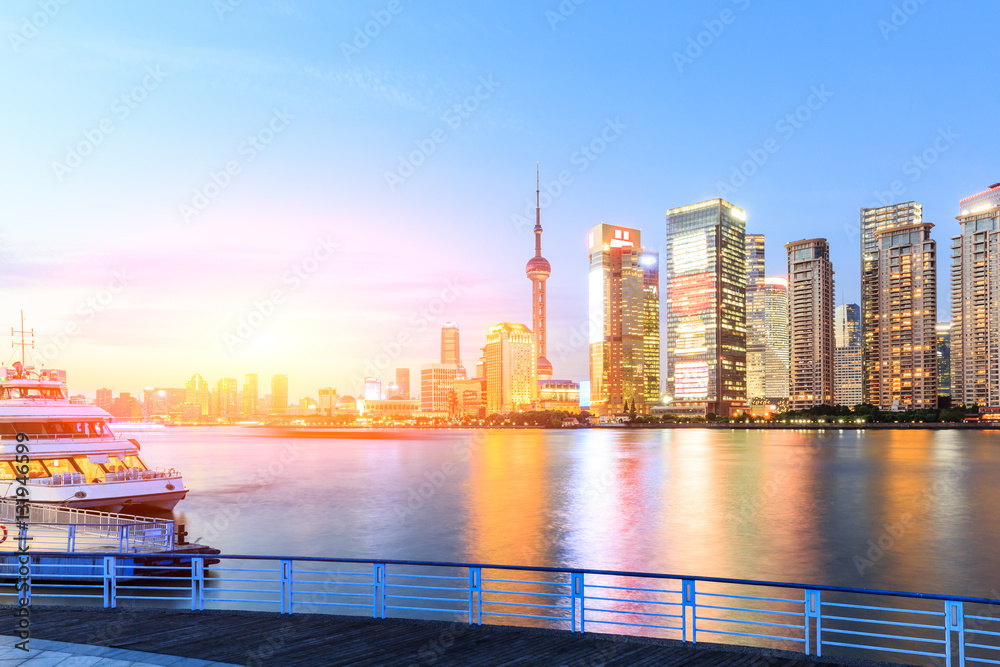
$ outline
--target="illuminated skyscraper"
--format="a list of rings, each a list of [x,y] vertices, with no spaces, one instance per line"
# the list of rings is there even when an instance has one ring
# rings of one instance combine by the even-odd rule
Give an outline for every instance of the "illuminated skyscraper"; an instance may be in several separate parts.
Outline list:
[[[834,322],[836,351],[835,356],[834,386],[835,404],[852,408],[863,403],[862,339],[861,330],[861,313],[859,304],[843,304],[835,308]]]
[[[750,290],[763,282],[765,275],[765,236],[761,234],[745,234],[747,278],[747,289]]]
[[[747,396],[750,402],[756,405],[772,404],[781,405],[788,400],[788,381],[787,282],[784,278],[765,277],[765,236],[758,234],[747,234],[745,238],[747,274],[746,291],[746,355]]]
[[[709,413],[731,415],[747,406],[746,373],[746,281],[745,211],[720,198],[702,203],[669,210],[666,217],[665,269],[667,349],[666,393],[670,412],[697,416]]]
[[[826,239],[810,239],[787,244],[789,285],[790,393],[790,409],[803,410],[817,406],[834,404],[835,337],[834,332],[834,272],[829,256],[829,247]]]
[[[410,368],[397,368],[395,372],[395,384],[397,385],[399,398],[408,399],[411,397],[410,390]]]
[[[879,320],[879,260],[877,232],[904,226],[922,223],[922,205],[914,201],[882,207],[861,209],[861,265],[862,269],[861,282],[862,354],[864,385],[864,403],[878,403],[870,394],[872,387],[873,360],[875,355],[876,333]]]
[[[459,334],[459,329],[457,324],[453,322],[447,322],[442,326],[441,333],[441,364],[448,364],[461,365]]]
[[[214,414],[221,420],[233,421],[238,419],[240,415],[239,406],[239,397],[237,381],[235,378],[223,378],[218,381],[216,390],[213,397],[214,405]]]
[[[196,374],[185,384],[185,402],[191,405],[197,406],[201,416],[208,416],[212,411],[212,400],[211,391],[208,384],[200,374]]]
[[[336,389],[331,387],[326,387],[318,389],[318,412],[322,415],[332,416],[340,397]]]
[[[288,396],[288,376],[285,374],[273,375],[271,379],[271,404],[270,413],[273,415],[283,415],[287,414],[289,405]]]
[[[109,413],[110,414],[113,403],[113,395],[112,390],[105,388],[97,389],[95,405]]]
[[[589,231],[588,242],[590,255],[589,298],[591,410],[600,415],[626,413],[626,402],[635,401],[637,412],[647,412],[645,363],[646,357],[644,334],[646,330],[644,281],[645,272],[641,262],[640,230],[599,223]]]
[[[490,327],[487,333],[487,341],[484,349],[486,362],[486,415],[508,413],[531,408],[538,395],[537,354],[536,340],[532,331],[524,324],[512,323],[503,323]]]
[[[660,293],[659,270],[659,252],[643,250],[640,254],[640,263],[643,273],[642,333],[643,337],[643,372],[645,392],[645,402],[648,407],[659,404],[662,398],[660,367]]]
[[[366,377],[364,381],[364,398],[366,401],[371,400],[382,400],[382,395],[381,380],[371,377]]]
[[[951,368],[951,322],[939,322],[936,327],[937,341],[938,383],[938,396],[952,397]]]
[[[244,418],[249,418],[255,416],[259,413],[259,396],[258,375],[253,373],[247,373],[245,377],[243,392],[242,414]]]
[[[882,409],[894,411],[932,409],[937,408],[937,337],[936,244],[930,237],[931,223],[915,223],[876,230],[878,274],[876,309],[879,317],[873,322],[874,334],[869,340],[869,373],[866,378],[868,401]]]
[[[532,284],[532,324],[537,343],[537,375],[540,380],[550,380],[553,372],[551,362],[546,358],[547,350],[546,325],[546,281],[551,273],[551,265],[541,254],[541,242],[542,228],[540,220],[540,190],[537,185],[539,176],[536,170],[536,224],[534,228],[535,242],[535,256],[528,261],[525,271],[528,278]]]
[[[1000,406],[1000,277],[1000,182],[985,191],[961,200],[959,220],[962,234],[952,239],[951,305],[952,309],[951,344],[951,372],[952,402],[956,405],[991,407]]]

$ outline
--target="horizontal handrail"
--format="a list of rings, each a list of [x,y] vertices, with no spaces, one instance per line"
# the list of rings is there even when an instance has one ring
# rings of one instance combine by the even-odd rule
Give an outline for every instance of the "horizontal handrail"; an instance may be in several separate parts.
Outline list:
[[[458,568],[476,568],[486,570],[522,571],[621,577],[632,577],[679,580],[736,585],[744,585],[829,592],[837,592],[941,601],[967,602],[974,604],[1000,605],[999,599],[850,587],[815,584],[809,584],[693,575],[593,569],[568,567],[528,566],[439,561],[431,561],[295,556],[217,554],[190,554],[190,558],[346,563],[370,565],[374,564]],[[131,554],[117,552],[87,553],[86,557],[130,556]],[[47,556],[83,556],[79,554],[45,552]],[[542,582],[548,585],[568,582]],[[669,593],[677,591],[652,591]]]

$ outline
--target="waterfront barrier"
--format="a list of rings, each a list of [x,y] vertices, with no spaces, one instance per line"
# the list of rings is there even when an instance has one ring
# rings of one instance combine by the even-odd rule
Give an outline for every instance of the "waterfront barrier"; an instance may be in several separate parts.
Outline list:
[[[166,572],[162,565],[141,565],[132,554],[115,553],[99,554],[104,567],[94,569],[93,560],[98,554],[60,553],[32,556],[30,598],[32,604],[89,604],[111,608],[126,606],[200,610],[262,610],[284,614],[321,613],[443,620],[472,625],[500,624],[558,628],[573,632],[628,634],[697,643],[714,642],[793,650],[804,654],[938,665],[1000,664],[1000,600],[767,581],[602,570],[412,561],[185,554],[175,569]],[[8,600],[16,595],[12,587],[0,594]],[[46,564],[45,558],[58,558],[58,565]],[[4,554],[8,566],[16,559]]]

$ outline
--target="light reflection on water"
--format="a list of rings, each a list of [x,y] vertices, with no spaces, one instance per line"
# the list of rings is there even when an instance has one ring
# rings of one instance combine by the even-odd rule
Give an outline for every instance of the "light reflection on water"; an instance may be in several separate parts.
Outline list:
[[[997,564],[1000,442],[996,433],[969,431],[922,431],[818,432],[701,430],[445,431],[403,431],[389,437],[311,438],[257,428],[167,428],[138,434],[148,465],[180,468],[191,492],[174,513],[194,538],[228,553],[424,560],[581,567],[828,584],[988,597],[1000,588]]]

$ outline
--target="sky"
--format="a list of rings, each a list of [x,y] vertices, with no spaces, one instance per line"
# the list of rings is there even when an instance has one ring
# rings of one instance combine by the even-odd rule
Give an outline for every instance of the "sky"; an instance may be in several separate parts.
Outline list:
[[[67,370],[71,393],[180,386],[196,372],[210,381],[258,372],[266,393],[268,375],[287,372],[292,398],[329,386],[357,394],[365,374],[392,380],[393,369],[437,361],[441,323],[454,320],[461,329],[463,362],[473,367],[490,324],[530,321],[530,286],[523,269],[531,255],[536,162],[543,182],[543,253],[549,260],[549,356],[558,378],[586,380],[587,230],[600,221],[640,228],[646,248],[663,250],[666,210],[722,196],[747,211],[748,231],[767,235],[767,272],[785,274],[784,243],[803,238],[829,238],[839,303],[859,301],[858,209],[888,203],[919,200],[939,246],[939,320],[949,320],[948,272],[959,201],[1000,180],[997,162],[998,53],[993,32],[1000,6],[985,0],[957,3],[934,0],[765,3],[756,0],[650,3],[573,0],[531,2],[215,0],[132,3],[68,0],[8,0],[0,11],[0,188],[0,325],[17,327],[20,308],[35,336],[35,362]]]

